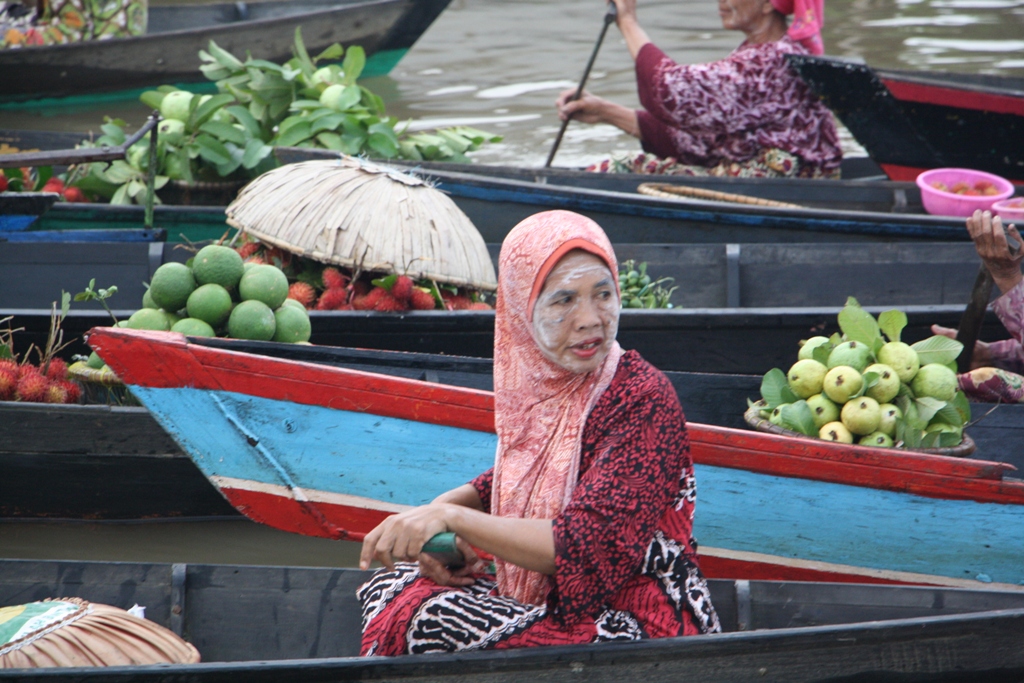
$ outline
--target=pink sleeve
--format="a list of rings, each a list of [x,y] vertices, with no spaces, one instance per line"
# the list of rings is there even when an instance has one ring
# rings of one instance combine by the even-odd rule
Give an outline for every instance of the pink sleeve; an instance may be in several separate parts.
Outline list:
[[[1016,372],[1024,370],[1024,307],[1024,280],[1015,287],[998,298],[993,304],[993,309],[1013,339],[1000,341],[991,343],[989,348],[993,358],[1000,367]]]

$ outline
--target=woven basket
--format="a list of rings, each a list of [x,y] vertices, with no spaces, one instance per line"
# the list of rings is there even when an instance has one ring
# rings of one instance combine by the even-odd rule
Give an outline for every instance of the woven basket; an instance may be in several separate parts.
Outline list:
[[[104,369],[91,368],[84,362],[79,361],[68,367],[68,377],[79,384],[82,388],[82,402],[88,404],[130,406],[136,406],[140,405],[127,387],[118,377],[115,373],[108,368]]]
[[[226,211],[228,224],[270,244],[303,257],[356,270],[397,273],[480,290],[495,290],[497,285],[494,268],[484,240],[474,225],[449,197],[417,178],[349,156],[334,160],[316,160],[287,165],[264,174],[247,185]]]
[[[672,184],[660,183],[643,183],[636,188],[638,193],[665,199],[677,199],[684,197],[768,207],[801,209],[806,207],[795,204],[745,195]]]
[[[770,422],[759,414],[765,405],[763,401],[757,401],[744,414],[744,419],[750,426],[758,431],[780,435],[807,439],[812,438],[798,432],[781,427]],[[902,451],[956,457],[967,457],[975,451],[976,445],[970,437],[965,432],[961,443],[955,447],[926,449],[927,448],[911,449],[896,449]]]

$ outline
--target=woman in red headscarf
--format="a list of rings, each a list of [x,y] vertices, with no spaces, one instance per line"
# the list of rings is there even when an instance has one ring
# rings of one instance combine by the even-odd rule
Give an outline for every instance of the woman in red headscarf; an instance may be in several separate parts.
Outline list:
[[[707,64],[678,65],[654,45],[637,21],[636,0],[616,0],[617,22],[635,63],[639,96],[643,109],[636,111],[586,93],[577,100],[571,100],[574,90],[564,91],[556,102],[560,118],[572,117],[586,123],[609,123],[640,139],[646,155],[631,155],[606,161],[591,168],[599,171],[757,177],[837,177],[842,155],[833,116],[787,64],[786,54],[822,54],[823,0],[718,0],[719,13],[725,29],[742,31],[747,38],[728,58]],[[794,15],[788,27],[786,15]]]
[[[669,380],[633,351],[622,351],[616,340],[620,308],[616,258],[606,235],[592,220],[571,212],[553,211],[534,215],[517,225],[504,241],[499,260],[499,286],[495,320],[495,420],[498,444],[494,467],[471,482],[442,495],[428,505],[387,518],[365,538],[360,565],[365,569],[374,558],[386,566],[358,591],[363,605],[363,655],[389,655],[642,639],[719,631],[719,623],[697,563],[696,544],[691,535],[695,485],[682,410]],[[434,534],[453,531],[468,565],[453,572],[419,550]],[[476,556],[475,548],[495,557],[495,574]]]

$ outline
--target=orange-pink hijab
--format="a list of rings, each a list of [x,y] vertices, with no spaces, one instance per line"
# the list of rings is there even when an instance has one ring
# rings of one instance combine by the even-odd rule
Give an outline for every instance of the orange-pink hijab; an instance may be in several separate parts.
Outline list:
[[[496,306],[494,367],[495,419],[498,438],[492,498],[492,514],[507,517],[552,519],[558,516],[569,501],[578,478],[582,433],[589,413],[614,376],[622,352],[616,341],[601,368],[586,374],[571,373],[543,357],[533,334],[533,307],[549,272],[567,252],[580,248],[601,258],[608,266],[617,285],[617,263],[609,239],[594,221],[575,213],[559,210],[536,214],[519,223],[504,240],[499,259],[499,286]],[[529,604],[543,604],[551,587],[550,578],[499,560],[496,564],[499,592]]]

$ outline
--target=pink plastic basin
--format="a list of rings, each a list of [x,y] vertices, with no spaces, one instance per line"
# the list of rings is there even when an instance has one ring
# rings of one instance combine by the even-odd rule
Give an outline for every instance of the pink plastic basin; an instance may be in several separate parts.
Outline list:
[[[973,215],[975,210],[990,210],[995,202],[1009,198],[1014,193],[1014,186],[1004,178],[985,172],[959,168],[941,168],[922,172],[915,181],[921,191],[922,203],[928,213],[934,215],[966,217]],[[938,182],[950,188],[963,181],[973,188],[978,181],[987,181],[996,188],[997,193],[990,195],[963,195],[937,189],[931,184]]]
[[[996,202],[992,205],[992,212],[997,214],[1001,217],[1004,224],[1012,222],[1018,224],[1024,230],[1024,197],[1015,197],[1003,200]]]

